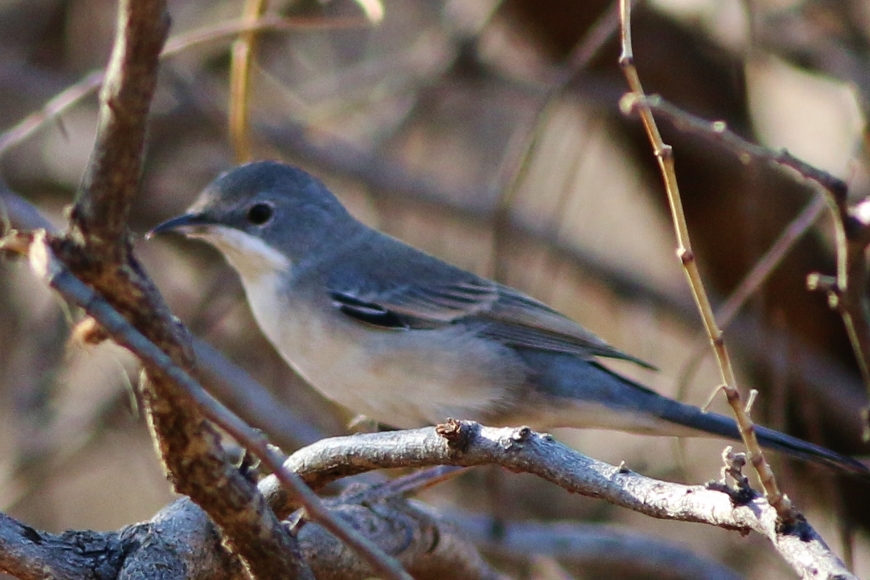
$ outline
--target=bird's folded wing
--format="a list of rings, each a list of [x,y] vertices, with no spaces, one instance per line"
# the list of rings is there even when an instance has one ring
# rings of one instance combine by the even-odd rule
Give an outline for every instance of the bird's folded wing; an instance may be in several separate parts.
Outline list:
[[[510,346],[573,354],[588,359],[598,356],[628,360],[649,368],[655,368],[643,361],[617,350],[575,322],[543,304],[515,290],[469,274],[467,278],[451,283],[398,283],[383,287],[376,287],[371,280],[354,288],[332,287],[329,292],[334,305],[347,315],[365,323],[392,330],[431,329],[462,322],[484,335]]]
[[[574,321],[533,298],[505,286],[499,286],[500,296],[489,311],[481,313],[479,317],[493,322],[483,331],[488,335],[515,346],[573,354],[587,359],[597,356],[627,360],[644,367],[654,369],[649,363],[618,350]]]

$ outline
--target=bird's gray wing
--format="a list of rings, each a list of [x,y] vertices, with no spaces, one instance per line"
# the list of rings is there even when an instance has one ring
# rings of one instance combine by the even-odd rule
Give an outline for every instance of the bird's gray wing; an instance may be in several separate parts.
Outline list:
[[[425,256],[428,260],[404,262],[405,268],[393,270],[390,262],[370,263],[367,268],[343,267],[340,275],[334,275],[328,284],[332,304],[343,313],[364,323],[391,330],[433,329],[463,322],[481,334],[514,347],[573,354],[588,359],[598,356],[628,360],[648,368],[652,366],[613,347],[575,322],[540,302],[515,290],[453,267],[430,256]]]
[[[618,350],[574,321],[542,303],[514,289],[499,284],[499,298],[489,310],[480,313],[479,318],[493,322],[483,330],[484,333],[505,343],[520,347],[573,354],[587,359],[597,356],[627,360],[648,368],[656,368],[644,361]]]

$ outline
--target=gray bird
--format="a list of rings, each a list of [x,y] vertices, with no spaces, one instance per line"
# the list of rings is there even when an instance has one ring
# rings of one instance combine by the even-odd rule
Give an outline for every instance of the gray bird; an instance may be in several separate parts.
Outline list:
[[[527,425],[540,430],[562,427],[592,427],[670,436],[716,436],[740,440],[733,419],[669,399],[602,366],[597,358],[616,358],[650,365],[619,351],[562,314],[519,291],[467,272],[370,228],[353,218],[323,183],[302,170],[276,162],[254,162],[226,172],[206,188],[187,213],[157,226],[151,234],[173,230],[207,241],[221,251],[240,276],[256,321],[283,358],[304,378],[327,397],[353,411],[391,427],[410,428],[439,423],[451,417],[498,425]],[[870,470],[858,461],[770,429],[756,427],[762,446],[842,470],[867,474]]]

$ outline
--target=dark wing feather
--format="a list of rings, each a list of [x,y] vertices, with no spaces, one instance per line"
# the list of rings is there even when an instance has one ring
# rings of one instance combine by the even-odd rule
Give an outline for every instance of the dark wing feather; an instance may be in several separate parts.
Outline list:
[[[369,252],[357,253],[354,261],[335,264],[328,285],[333,304],[343,312],[363,322],[391,330],[432,329],[463,321],[481,333],[510,346],[571,354],[588,359],[598,356],[628,360],[649,368],[654,367],[614,348],[575,322],[540,302],[517,291],[459,269],[391,239],[388,253],[382,244],[372,245]]]
[[[363,301],[351,295],[334,291],[329,293],[333,304],[343,313],[357,320],[380,328],[398,330],[406,330],[410,328],[409,324],[398,315],[381,305]]]

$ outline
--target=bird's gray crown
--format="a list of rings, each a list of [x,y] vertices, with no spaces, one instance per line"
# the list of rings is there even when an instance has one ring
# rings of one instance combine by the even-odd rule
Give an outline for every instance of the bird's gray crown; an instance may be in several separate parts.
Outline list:
[[[300,260],[323,244],[327,244],[356,229],[358,224],[322,182],[301,169],[273,161],[260,161],[241,166],[221,175],[206,188],[188,211],[188,215],[204,226],[217,225],[236,229],[259,238],[294,261]]]

